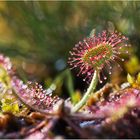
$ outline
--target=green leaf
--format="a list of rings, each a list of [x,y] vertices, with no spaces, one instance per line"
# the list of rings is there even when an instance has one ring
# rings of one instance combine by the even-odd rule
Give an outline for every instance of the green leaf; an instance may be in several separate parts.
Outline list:
[[[128,73],[127,77],[127,81],[131,84],[135,83],[134,82],[134,78]]]

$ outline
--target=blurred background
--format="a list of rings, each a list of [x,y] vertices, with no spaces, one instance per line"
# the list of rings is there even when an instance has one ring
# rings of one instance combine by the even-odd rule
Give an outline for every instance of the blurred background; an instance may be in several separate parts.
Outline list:
[[[75,71],[70,72],[68,68],[67,61],[71,48],[80,40],[89,35],[92,30],[96,28],[96,32],[100,32],[105,29],[110,31],[117,30],[122,33],[126,35],[129,39],[132,46],[131,49],[131,57],[123,65],[124,69],[124,73],[136,74],[140,69],[139,61],[140,53],[140,2],[132,1],[105,1],[107,2],[99,1],[77,1],[62,2],[58,1],[48,2],[31,1],[13,2],[4,1],[0,3],[0,52],[10,57],[12,61],[17,69],[17,73],[24,81],[31,80],[37,81],[42,84],[47,88],[51,86],[51,89],[54,90],[57,88],[57,93],[65,92],[71,95],[76,90],[78,98],[80,92],[85,90],[87,85],[83,82],[82,83],[82,78],[77,78],[75,72]],[[120,71],[116,69],[114,73],[111,78],[111,81],[115,83],[119,83],[118,75],[120,74]]]

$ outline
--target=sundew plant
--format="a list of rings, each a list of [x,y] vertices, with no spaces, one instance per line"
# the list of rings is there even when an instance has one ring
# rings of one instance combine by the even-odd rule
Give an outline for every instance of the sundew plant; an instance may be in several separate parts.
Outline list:
[[[76,75],[85,75],[85,79],[84,77],[83,81],[90,82],[89,88],[88,88],[81,101],[75,105],[75,106],[72,110],[72,112],[76,112],[77,111],[85,104],[91,93],[95,90],[98,81],[98,79],[101,84],[103,82],[102,79],[105,80],[108,78],[104,75],[104,70],[107,69],[109,74],[111,74],[112,64],[118,60],[124,61],[124,59],[119,57],[119,56],[122,52],[121,50],[122,48],[127,46],[127,42],[128,38],[127,38],[116,31],[111,33],[107,32],[108,31],[103,31],[103,32],[96,35],[95,34],[90,36],[91,37],[86,38],[82,41],[81,41],[77,44],[75,46],[71,52],[70,50],[70,55],[71,55],[68,62],[71,68],[71,69],[78,68],[79,68],[79,73]],[[126,51],[122,53],[128,53],[128,51]],[[119,63],[118,65],[117,63],[118,67],[120,67]]]
[[[1,1],[0,4],[0,139],[33,139],[41,140],[52,139],[56,140],[73,139],[140,139],[140,23],[140,2],[136,1],[52,1],[38,1],[40,0],[30,1],[25,0],[20,2]]]
[[[85,76],[83,80],[89,86],[81,99],[75,105],[70,98],[66,99],[58,95],[54,95],[54,89],[52,89],[53,82],[50,87],[51,88],[46,89],[39,83],[30,81],[24,82],[17,74],[16,68],[14,67],[9,58],[1,54],[0,57],[0,90],[1,94],[0,109],[1,113],[0,118],[0,123],[1,133],[0,138],[4,138],[47,139],[60,138],[59,135],[65,138],[139,138],[140,122],[139,116],[140,112],[140,73],[135,78],[129,74],[127,76],[127,82],[116,88],[111,82],[106,84],[100,89],[95,92],[97,85],[107,80],[108,76],[105,75],[105,70],[110,76],[114,64],[121,68],[119,62],[124,60],[121,56],[122,53],[128,55],[127,45],[128,47],[128,38],[117,31],[113,32],[104,31],[98,34],[93,34],[76,44],[70,53],[70,57],[68,58],[68,62],[71,69],[79,69],[77,76]]]

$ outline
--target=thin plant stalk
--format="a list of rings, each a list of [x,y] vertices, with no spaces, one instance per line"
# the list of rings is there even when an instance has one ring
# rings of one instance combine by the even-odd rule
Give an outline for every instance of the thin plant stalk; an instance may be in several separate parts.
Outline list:
[[[89,87],[81,100],[73,107],[71,112],[73,113],[76,112],[83,107],[86,103],[90,96],[93,92],[95,89],[97,85],[98,79],[98,71],[95,70],[93,76],[92,80]]]

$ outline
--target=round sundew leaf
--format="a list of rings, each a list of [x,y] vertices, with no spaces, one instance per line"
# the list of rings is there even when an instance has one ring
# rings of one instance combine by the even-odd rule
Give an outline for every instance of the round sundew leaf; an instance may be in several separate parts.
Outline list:
[[[79,68],[80,70],[78,74],[78,77],[80,74],[85,75],[84,81],[92,80],[91,79],[91,78],[95,70],[103,71],[101,70],[105,67],[111,68],[110,67],[110,65],[113,61],[113,63],[117,60],[125,61],[123,60],[125,59],[120,59],[119,56],[122,52],[121,53],[120,48],[127,46],[126,40],[127,41],[128,39],[124,36],[116,32],[110,33],[106,31],[104,31],[100,34],[96,35],[95,34],[90,37],[85,39],[74,46],[73,51],[70,51],[70,55],[68,62],[72,70],[74,68]],[[107,79],[105,78],[103,77],[103,79]],[[103,81],[100,79],[99,77],[100,81]]]
[[[62,101],[59,97],[55,96],[53,98],[51,94],[48,95],[46,91],[47,90],[43,90],[42,86],[37,83],[33,83],[29,82],[27,85],[23,84],[23,82],[16,77],[13,77],[12,80],[12,84],[14,92],[23,103],[34,110],[45,113],[50,114],[56,114],[58,110],[55,109],[62,103]]]
[[[6,76],[4,75],[4,82],[8,83],[8,87],[14,95],[12,96],[16,95],[20,101],[30,108],[31,108],[34,110],[39,111],[44,113],[53,114],[57,113],[58,105],[59,107],[62,102],[62,101],[59,97],[55,96],[54,97],[50,94],[46,93],[48,92],[42,88],[42,86],[37,83],[34,83],[28,82],[28,84],[24,84],[22,80],[18,79],[18,77],[16,77],[11,63],[9,58],[2,55],[0,55],[0,70],[4,71],[5,73],[1,73],[3,74],[7,73],[6,74]],[[16,101],[15,105],[13,102],[13,99],[17,100],[15,98],[8,98],[7,96],[9,102],[13,104],[12,105],[4,102],[2,108],[3,111],[7,111],[12,110],[12,112],[16,112],[19,111],[19,106],[16,105],[18,105]],[[5,94],[7,94],[6,92]],[[9,96],[11,97],[11,95]],[[3,97],[5,97],[4,95]]]

